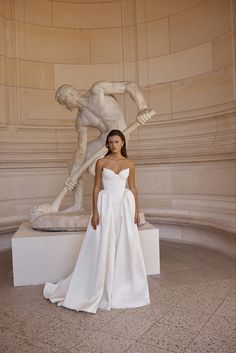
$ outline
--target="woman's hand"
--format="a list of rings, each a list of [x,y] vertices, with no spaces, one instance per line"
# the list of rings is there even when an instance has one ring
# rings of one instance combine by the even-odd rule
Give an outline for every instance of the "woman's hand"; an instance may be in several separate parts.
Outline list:
[[[138,225],[140,223],[140,219],[139,212],[137,211],[135,212],[134,223]]]
[[[99,223],[99,216],[98,212],[93,212],[92,219],[91,218],[91,223],[94,229],[96,230],[97,227]]]

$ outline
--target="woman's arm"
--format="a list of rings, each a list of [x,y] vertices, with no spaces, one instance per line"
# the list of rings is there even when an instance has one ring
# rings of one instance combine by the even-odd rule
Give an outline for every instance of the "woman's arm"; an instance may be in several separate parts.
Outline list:
[[[98,224],[99,224],[99,216],[97,206],[98,194],[101,188],[101,182],[102,172],[102,168],[103,164],[101,159],[97,160],[95,168],[95,175],[93,191],[93,209],[91,222],[94,229],[96,229]]]
[[[135,212],[134,223],[139,224],[140,222],[139,212],[138,201],[138,194],[135,181],[135,165],[133,161],[131,161],[130,166],[130,173],[128,179],[129,188],[133,194],[134,195],[135,203]]]

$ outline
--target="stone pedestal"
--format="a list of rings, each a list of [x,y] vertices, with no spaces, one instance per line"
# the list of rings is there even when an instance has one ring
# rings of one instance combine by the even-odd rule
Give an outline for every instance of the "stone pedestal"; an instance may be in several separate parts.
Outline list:
[[[26,221],[20,227],[12,238],[12,250],[13,268],[14,286],[18,286],[42,284],[46,282],[55,282],[67,276],[72,272],[78,256],[85,232],[46,232],[33,230]],[[142,247],[147,275],[160,273],[159,235],[159,230],[149,223],[145,223],[143,226],[139,227],[139,234]]]

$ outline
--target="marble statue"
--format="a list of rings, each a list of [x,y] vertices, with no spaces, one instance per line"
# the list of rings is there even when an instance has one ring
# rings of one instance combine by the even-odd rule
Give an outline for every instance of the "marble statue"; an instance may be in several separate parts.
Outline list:
[[[112,129],[118,129],[122,131],[126,128],[126,122],[122,111],[117,101],[113,95],[114,94],[127,92],[135,102],[139,111],[138,118],[142,121],[146,121],[144,115],[146,111],[147,107],[142,94],[134,82],[109,82],[105,81],[95,83],[87,93],[83,96],[73,87],[69,85],[64,85],[58,88],[56,95],[56,100],[68,109],[71,110],[77,109],[78,111],[75,123],[75,127],[78,134],[78,145],[74,156],[69,178],[65,181],[65,185],[68,190],[73,190],[74,194],[75,204],[66,211],[79,211],[83,210],[82,202],[83,196],[83,181],[81,176],[76,182],[72,182],[75,174],[86,160],[90,159],[98,149],[104,146],[107,133]],[[87,127],[96,128],[100,133],[99,137],[88,143],[87,140]],[[89,173],[95,175],[95,160],[88,169]]]
[[[75,124],[75,128],[78,134],[78,145],[73,157],[69,175],[65,182],[65,187],[52,204],[35,205],[30,212],[30,220],[33,227],[37,229],[51,229],[55,230],[60,229],[67,230],[77,230],[81,227],[86,228],[89,215],[84,213],[83,202],[83,181],[82,174],[86,170],[94,176],[96,160],[104,155],[107,150],[104,146],[107,134],[111,129],[118,129],[124,132],[128,141],[129,133],[142,124],[144,124],[156,113],[152,110],[148,111],[143,95],[137,86],[134,82],[124,81],[113,82],[107,81],[98,81],[82,96],[77,89],[72,86],[67,84],[63,85],[57,89],[55,97],[57,101],[67,109],[72,110],[77,109],[77,114]],[[120,93],[128,93],[136,104],[138,111],[136,121],[128,128],[122,111],[119,104],[113,95]],[[59,212],[59,207],[64,196],[68,190],[73,190],[74,196],[74,204],[66,210]],[[100,134],[97,138],[90,142],[87,139],[87,127],[96,128]]]

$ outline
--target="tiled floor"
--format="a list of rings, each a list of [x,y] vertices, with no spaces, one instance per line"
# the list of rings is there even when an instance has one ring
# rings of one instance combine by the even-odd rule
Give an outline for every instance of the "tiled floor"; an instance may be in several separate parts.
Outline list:
[[[44,299],[42,295],[42,285],[13,288],[12,283],[12,268],[11,251],[0,253],[0,353],[7,353],[107,353],[181,353],[236,353],[236,312],[235,308],[236,292],[236,264],[234,259],[216,251],[203,248],[197,246],[161,241],[161,276],[149,276],[149,281],[151,304],[142,308],[106,311],[98,310],[96,315],[83,312],[77,312],[57,306]]]

